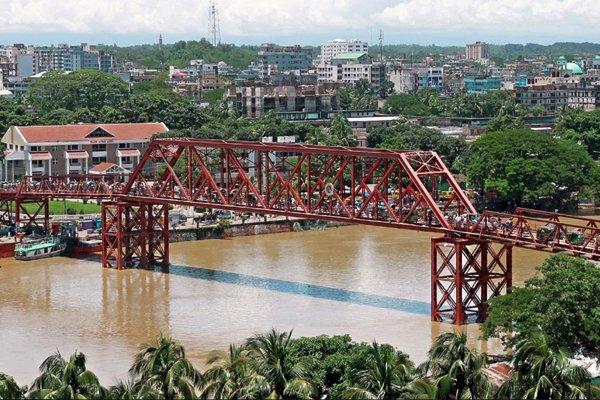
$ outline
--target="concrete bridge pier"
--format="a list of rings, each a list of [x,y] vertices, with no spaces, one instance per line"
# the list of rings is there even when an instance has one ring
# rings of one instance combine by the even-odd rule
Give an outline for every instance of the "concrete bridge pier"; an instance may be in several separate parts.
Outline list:
[[[432,321],[449,322],[459,325],[476,322],[483,322],[487,316],[488,304],[489,299],[511,290],[512,284],[512,245],[492,245],[490,241],[474,239],[467,239],[445,236],[431,240],[431,317]]]

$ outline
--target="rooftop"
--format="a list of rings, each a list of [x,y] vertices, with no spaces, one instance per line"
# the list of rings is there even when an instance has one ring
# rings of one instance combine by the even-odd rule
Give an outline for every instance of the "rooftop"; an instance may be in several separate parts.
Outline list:
[[[368,55],[366,52],[349,52],[347,53],[342,53],[335,56],[334,59],[353,60],[357,60],[362,57]]]
[[[15,138],[10,139],[7,135],[12,134],[11,129],[27,143],[46,143],[69,142],[91,142],[95,140],[100,140],[104,141],[109,140],[123,141],[148,140],[154,134],[167,132],[168,128],[162,123],[126,123],[122,124],[86,124],[64,125],[32,126],[15,126],[10,128],[1,141],[7,143],[11,143]]]

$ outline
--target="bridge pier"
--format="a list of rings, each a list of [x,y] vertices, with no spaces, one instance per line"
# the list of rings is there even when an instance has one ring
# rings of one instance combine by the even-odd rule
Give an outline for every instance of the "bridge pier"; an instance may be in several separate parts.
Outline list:
[[[102,258],[102,267],[115,269],[138,268],[146,269],[156,264],[168,267],[169,263],[169,248],[168,205],[149,203],[133,203],[109,201],[102,203],[102,239],[103,243]]]
[[[508,245],[493,246],[489,241],[483,240],[448,237],[431,239],[431,317],[432,321],[449,322],[459,325],[475,322],[483,322],[487,315],[488,302],[491,298],[510,291],[512,284],[512,246]]]

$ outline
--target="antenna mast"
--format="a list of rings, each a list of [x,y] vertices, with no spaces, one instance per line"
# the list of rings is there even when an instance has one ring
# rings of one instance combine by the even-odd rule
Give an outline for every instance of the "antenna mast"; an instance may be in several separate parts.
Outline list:
[[[209,39],[212,45],[216,47],[220,44],[221,40],[220,28],[219,21],[219,12],[218,7],[217,0],[210,0],[209,5],[209,19],[208,23],[209,29]]]

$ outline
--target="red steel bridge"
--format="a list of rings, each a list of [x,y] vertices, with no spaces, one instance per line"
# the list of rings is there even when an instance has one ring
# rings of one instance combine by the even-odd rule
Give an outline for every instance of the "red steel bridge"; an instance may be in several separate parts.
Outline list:
[[[512,283],[512,250],[515,246],[550,252],[562,252],[595,260],[600,258],[600,221],[573,216],[519,208],[513,215],[488,211],[478,213],[436,152],[377,150],[373,149],[231,141],[180,139],[159,139],[151,142],[135,170],[127,179],[95,175],[28,177],[17,185],[3,184],[0,188],[0,215],[6,220],[9,210],[14,209],[14,218],[23,225],[48,227],[48,199],[102,199],[103,239],[102,265],[108,268],[147,268],[154,264],[169,265],[168,209],[172,204],[233,211],[332,221],[439,233],[431,242],[431,319],[462,324],[485,319],[489,299],[510,290]]]

